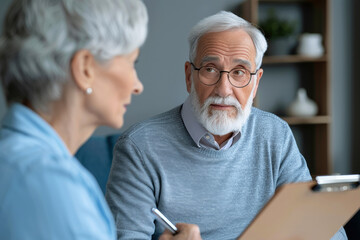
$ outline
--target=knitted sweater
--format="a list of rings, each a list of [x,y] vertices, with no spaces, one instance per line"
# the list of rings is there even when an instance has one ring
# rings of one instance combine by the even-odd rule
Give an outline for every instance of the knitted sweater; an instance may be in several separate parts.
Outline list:
[[[300,153],[288,124],[279,118],[272,114],[253,108],[250,117],[242,129],[239,141],[226,150],[217,150],[198,147],[191,138],[185,127],[181,117],[181,106],[133,126],[120,137],[114,149],[114,157],[107,187],[106,198],[113,213],[117,227],[118,239],[157,239],[164,229],[156,220],[150,209],[155,206],[174,223],[183,222],[199,224],[202,239],[234,239],[240,235],[274,193],[276,188],[286,183],[311,180],[305,159]]]

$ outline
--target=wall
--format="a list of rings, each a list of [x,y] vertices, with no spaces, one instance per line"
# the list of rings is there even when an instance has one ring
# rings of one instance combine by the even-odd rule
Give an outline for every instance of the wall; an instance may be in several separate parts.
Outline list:
[[[332,0],[332,8],[331,15],[332,31],[331,35],[332,45],[332,68],[331,72],[332,76],[332,112],[333,116],[332,131],[332,150],[334,172],[341,173],[352,173],[351,164],[351,151],[352,146],[351,141],[351,135],[353,130],[351,126],[351,118],[352,106],[351,102],[352,98],[352,73],[351,69],[353,48],[351,39],[353,38],[353,23],[351,7],[356,0],[346,0],[344,1]]]
[[[2,24],[4,16],[9,4],[10,4],[11,0],[0,0],[0,32],[2,32]],[[6,105],[5,100],[3,95],[2,84],[0,84],[0,120],[5,113],[6,111]]]
[[[148,8],[149,16],[149,34],[146,42],[141,51],[137,68],[139,77],[144,86],[144,92],[139,96],[133,97],[132,103],[125,116],[125,123],[121,131],[136,122],[147,118],[153,115],[172,108],[182,103],[187,96],[184,73],[184,64],[188,59],[188,44],[187,39],[188,33],[193,25],[201,19],[207,16],[222,10],[230,10],[236,8],[240,5],[238,0],[224,0],[220,1],[212,0],[210,5],[208,0],[199,0],[195,1],[189,0],[175,1],[158,0],[154,1],[144,1]],[[106,127],[102,127],[97,130],[95,134],[104,134],[112,131]]]
[[[184,76],[184,63],[188,58],[188,49],[187,36],[190,29],[196,22],[204,17],[222,10],[236,10],[242,1],[236,0],[199,0],[195,1],[189,0],[175,1],[157,0],[155,1],[144,1],[148,8],[150,18],[148,39],[142,49],[137,66],[138,74],[144,85],[145,90],[142,95],[133,97],[131,106],[129,107],[125,117],[125,124],[122,131],[134,123],[171,108],[182,103],[187,95]],[[333,83],[332,92],[333,99],[332,150],[334,162],[334,172],[343,173],[352,173],[351,159],[356,155],[359,159],[360,153],[352,150],[359,148],[351,145],[352,133],[351,125],[353,117],[351,113],[352,89],[351,82],[352,74],[351,70],[352,52],[351,44],[352,34],[351,7],[358,0],[331,0],[332,6],[332,41],[333,45],[332,79]],[[99,135],[112,133],[116,131],[102,126],[94,133]],[[10,0],[0,0],[0,21],[3,17],[3,12]],[[0,91],[0,119],[5,111],[4,101]],[[353,120],[359,122],[359,116]]]

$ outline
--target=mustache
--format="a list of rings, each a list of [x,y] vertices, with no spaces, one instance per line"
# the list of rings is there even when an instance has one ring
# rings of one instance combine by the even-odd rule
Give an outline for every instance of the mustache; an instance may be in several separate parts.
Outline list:
[[[237,110],[238,111],[242,111],[241,105],[234,97],[230,96],[224,98],[222,97],[216,96],[212,96],[205,100],[205,101],[202,107],[203,108],[207,109],[211,104],[218,104],[229,105],[234,106]]]

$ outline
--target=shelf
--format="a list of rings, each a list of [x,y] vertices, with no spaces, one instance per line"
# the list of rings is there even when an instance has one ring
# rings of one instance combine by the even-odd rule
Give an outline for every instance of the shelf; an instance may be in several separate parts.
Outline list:
[[[283,56],[264,56],[263,60],[263,64],[275,64],[290,63],[294,63],[319,62],[326,62],[328,59],[327,55],[326,55],[319,57],[310,57],[299,55],[285,55]]]
[[[331,117],[329,116],[323,115],[325,116],[304,117],[280,117],[284,120],[290,125],[296,125],[313,124],[327,124],[331,123]]]
[[[313,99],[318,104],[320,115],[309,117],[289,117],[285,115],[281,118],[291,126],[300,151],[307,161],[311,173],[326,175],[332,173],[332,158],[330,150],[331,142],[330,136],[331,130],[332,118],[330,114],[331,106],[331,78],[329,70],[331,66],[331,44],[330,37],[331,11],[331,0],[244,0],[243,17],[254,24],[258,24],[260,18],[265,16],[259,14],[265,14],[265,10],[271,8],[277,9],[280,17],[291,19],[298,19],[298,33],[303,33],[310,32],[322,34],[323,38],[324,55],[319,57],[311,57],[293,54],[280,56],[273,56],[265,55],[263,59],[263,66],[269,74],[265,74],[268,82],[286,91],[292,91],[299,87],[303,87],[307,89]],[[274,103],[289,100],[290,93],[282,98],[280,90]],[[278,106],[272,106],[279,112],[285,112],[280,105]],[[290,104],[284,102],[281,106],[287,106]],[[283,81],[287,82],[283,86]]]

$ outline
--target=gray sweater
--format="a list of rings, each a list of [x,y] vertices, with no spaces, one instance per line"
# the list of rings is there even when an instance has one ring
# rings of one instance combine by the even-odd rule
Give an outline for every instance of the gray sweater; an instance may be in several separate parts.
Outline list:
[[[181,106],[133,126],[120,137],[114,149],[114,157],[107,187],[106,199],[114,216],[117,227],[118,239],[157,239],[164,229],[156,220],[150,209],[155,206],[174,223],[182,222],[193,223],[199,225],[203,239],[234,239],[239,236],[274,193],[276,188],[285,183],[311,180],[305,159],[300,153],[288,124],[279,118],[272,114],[253,108],[250,117],[242,130],[240,140],[227,150],[216,150],[198,147],[191,138],[185,127],[180,114]]]

